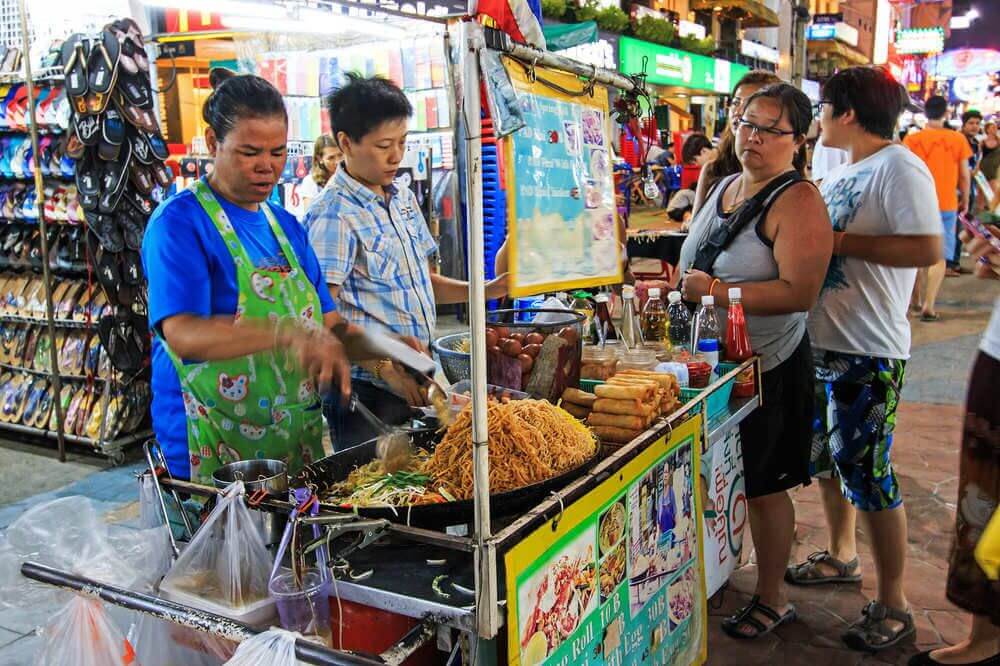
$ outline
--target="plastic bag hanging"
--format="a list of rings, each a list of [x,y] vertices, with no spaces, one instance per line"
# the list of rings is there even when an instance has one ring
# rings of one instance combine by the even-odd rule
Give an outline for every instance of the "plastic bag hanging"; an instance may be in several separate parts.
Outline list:
[[[161,591],[171,598],[190,602],[191,597],[216,605],[243,612],[263,601],[268,601],[268,578],[272,565],[272,558],[268,552],[251,511],[246,505],[244,485],[240,480],[227,487],[222,493],[216,506],[194,538],[171,568],[161,584]]]
[[[295,656],[295,642],[297,634],[283,629],[273,628],[242,642],[231,659],[224,666],[296,666],[300,663]]]
[[[43,647],[35,662],[39,666],[142,666],[136,659],[133,647],[109,617],[106,609],[100,601],[76,594],[66,606],[53,617],[43,634]]]
[[[220,666],[233,656],[238,643],[146,614],[136,612],[128,637],[135,650],[137,662],[143,666]]]
[[[480,67],[482,72],[482,81],[491,118],[493,122],[494,135],[498,138],[507,136],[524,127],[526,123],[518,101],[518,95],[502,62],[498,53],[487,48],[482,48],[479,52]]]
[[[159,500],[157,496],[159,492],[158,485],[151,475],[144,474],[139,477],[138,482],[140,487],[139,496],[139,505],[140,511],[139,526],[144,529],[158,527],[164,524],[164,521],[159,504]]]

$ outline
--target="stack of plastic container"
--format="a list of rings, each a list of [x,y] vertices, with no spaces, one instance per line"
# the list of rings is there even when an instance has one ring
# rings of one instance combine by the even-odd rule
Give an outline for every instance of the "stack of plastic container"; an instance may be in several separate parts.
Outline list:
[[[483,118],[482,123],[482,155],[484,246],[485,275],[488,280],[496,277],[494,269],[495,258],[506,238],[507,230],[507,204],[502,165],[503,158],[499,151],[501,147],[498,143],[493,131],[493,124],[491,118]],[[488,310],[496,309],[497,301],[488,302]]]

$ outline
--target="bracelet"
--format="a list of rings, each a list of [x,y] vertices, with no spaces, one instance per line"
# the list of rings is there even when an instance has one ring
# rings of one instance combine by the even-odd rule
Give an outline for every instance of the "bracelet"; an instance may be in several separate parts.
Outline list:
[[[712,282],[709,290],[708,295],[713,297],[714,299],[714,288],[721,282],[718,278],[714,278]]]

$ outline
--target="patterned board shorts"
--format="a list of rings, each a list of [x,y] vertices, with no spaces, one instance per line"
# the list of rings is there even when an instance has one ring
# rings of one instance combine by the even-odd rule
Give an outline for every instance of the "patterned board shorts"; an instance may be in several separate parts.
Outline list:
[[[844,495],[857,509],[870,512],[895,508],[903,501],[890,458],[897,408],[902,387],[906,361],[854,355],[816,349],[814,355],[816,378],[816,409],[810,470],[813,476],[831,478],[836,471]]]

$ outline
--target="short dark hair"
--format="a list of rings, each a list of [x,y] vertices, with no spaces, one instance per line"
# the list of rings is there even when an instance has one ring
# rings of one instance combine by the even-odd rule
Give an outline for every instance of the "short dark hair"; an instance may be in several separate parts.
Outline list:
[[[842,70],[833,75],[823,86],[822,95],[823,99],[832,104],[834,117],[840,117],[848,111],[853,111],[859,124],[865,132],[886,139],[892,139],[899,117],[906,105],[906,90],[883,67],[859,66]]]
[[[964,112],[961,117],[962,122],[963,126],[970,120],[974,119],[978,119],[981,121],[983,118],[982,114],[977,110],[971,109]]]
[[[409,118],[413,112],[413,108],[403,91],[396,85],[387,79],[376,76],[367,78],[355,73],[348,73],[346,84],[332,92],[327,99],[332,134],[336,138],[339,132],[344,132],[354,141],[358,141],[385,122]]]
[[[239,120],[251,118],[281,117],[287,124],[287,113],[281,93],[270,83],[261,77],[253,75],[238,75],[231,71],[223,68],[214,68],[210,71],[209,78],[213,91],[203,104],[202,115],[207,125],[211,127],[220,141],[233,129]]]
[[[710,139],[704,133],[692,133],[685,141],[682,147],[682,164],[692,164],[700,153],[705,149],[712,149],[713,145]]]
[[[927,99],[924,106],[924,113],[929,120],[939,120],[945,117],[948,111],[948,105],[947,101],[943,96],[935,95]]]
[[[805,136],[808,132],[813,119],[812,104],[808,97],[802,91],[788,83],[779,83],[769,85],[759,90],[748,98],[743,109],[747,109],[752,102],[762,98],[772,99],[778,102],[782,110],[782,116],[787,116],[794,132],[796,137]]]

